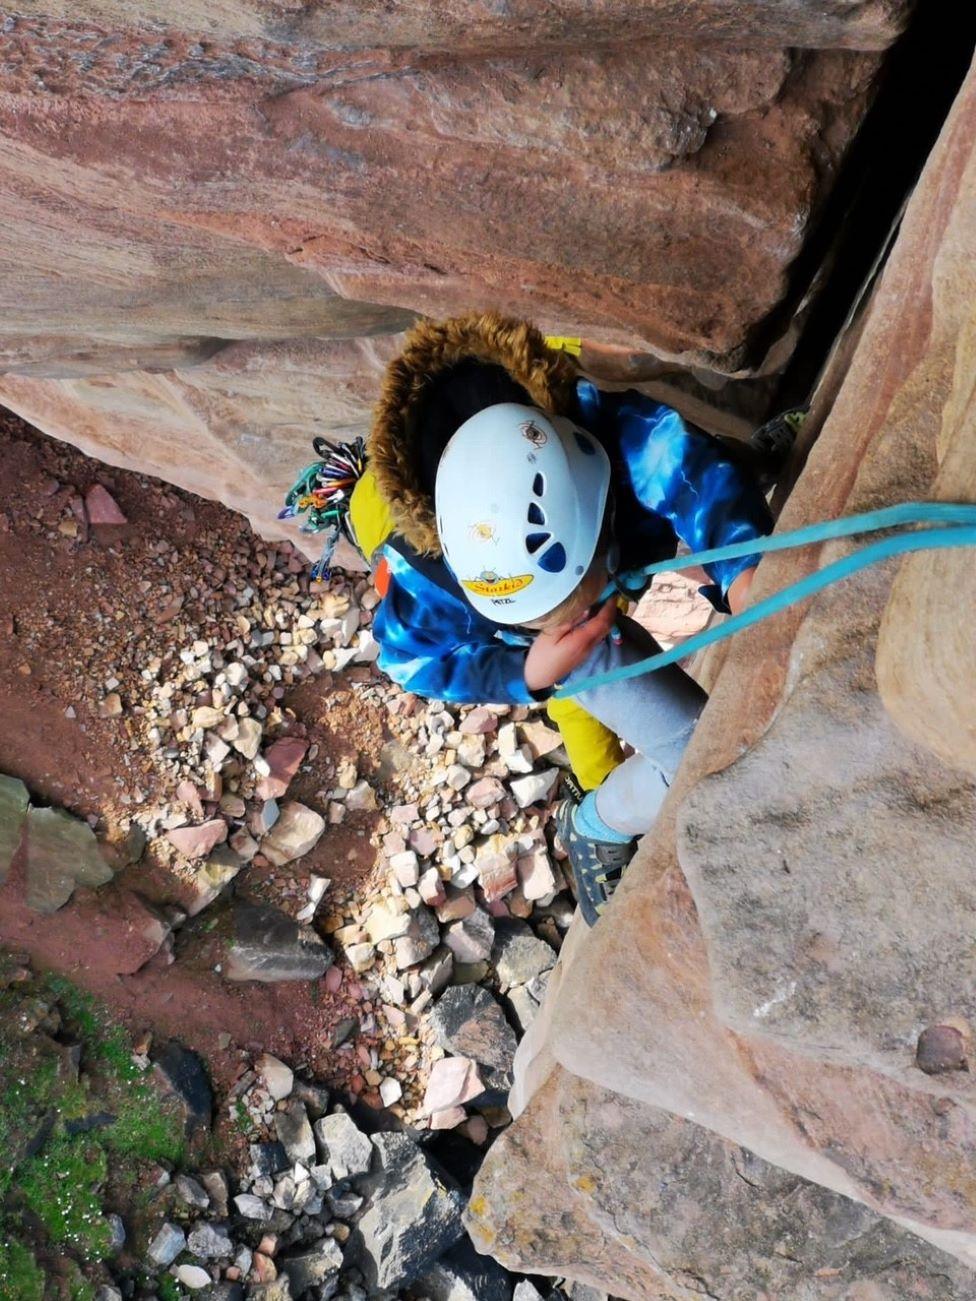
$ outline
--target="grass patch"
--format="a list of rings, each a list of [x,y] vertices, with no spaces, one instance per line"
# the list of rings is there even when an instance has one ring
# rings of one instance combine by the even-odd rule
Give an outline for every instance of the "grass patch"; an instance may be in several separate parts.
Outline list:
[[[13,1239],[5,1241],[0,1237],[0,1295],[19,1301],[44,1301],[45,1276],[30,1250],[20,1242]]]
[[[106,1257],[112,1237],[106,1219],[106,1193],[117,1206],[130,1207],[140,1201],[139,1178],[145,1165],[153,1161],[179,1167],[185,1157],[182,1121],[170,1104],[163,1102],[132,1056],[126,1033],[96,1001],[61,976],[48,975],[0,991],[0,1298],[44,1301],[50,1284],[39,1261],[57,1257],[71,1269],[70,1301],[91,1301],[95,1291],[84,1276],[83,1267]],[[65,1044],[82,1044],[80,1075],[73,1070]],[[106,1116],[112,1118],[80,1132],[70,1132],[73,1123]],[[58,1043],[45,1032],[58,1030]]]
[[[113,1077],[120,1081],[132,1081],[141,1078],[141,1072],[132,1059],[132,1051],[124,1030],[113,1022],[105,1009],[92,997],[62,976],[49,973],[44,982],[48,993],[59,1002],[63,1014],[85,1044],[87,1052],[98,1062],[105,1066]]]
[[[113,1151],[122,1156],[139,1159],[161,1161],[176,1165],[181,1165],[186,1155],[181,1126],[175,1118],[160,1109],[158,1096],[152,1086],[140,1083],[133,1086],[119,1108],[116,1122],[105,1130],[104,1141]]]
[[[157,1295],[161,1301],[181,1301],[184,1296],[183,1290],[172,1275],[164,1275],[156,1281]]]
[[[110,1235],[103,1213],[100,1194],[108,1173],[107,1153],[100,1145],[88,1138],[58,1134],[34,1157],[25,1162],[19,1174],[19,1191],[25,1205],[42,1223],[51,1242],[60,1247],[71,1249],[85,1262],[102,1259],[107,1253]]]

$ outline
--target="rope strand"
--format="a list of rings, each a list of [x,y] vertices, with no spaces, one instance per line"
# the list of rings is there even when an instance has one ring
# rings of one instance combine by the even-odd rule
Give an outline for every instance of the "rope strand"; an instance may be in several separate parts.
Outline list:
[[[976,546],[976,504],[910,502],[868,513],[818,523],[785,533],[720,547],[647,566],[643,574],[692,567],[714,560],[790,549],[823,541],[913,523],[951,523],[955,527],[923,529],[915,532],[902,532],[861,548],[794,583],[724,622],[693,636],[678,645],[637,662],[591,676],[554,691],[555,699],[573,697],[584,691],[659,670],[706,647],[734,635],[856,573],[893,556],[926,550]]]

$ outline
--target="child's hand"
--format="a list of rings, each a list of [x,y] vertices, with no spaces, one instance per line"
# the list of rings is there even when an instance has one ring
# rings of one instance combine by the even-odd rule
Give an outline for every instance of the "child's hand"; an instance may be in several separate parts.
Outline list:
[[[735,615],[739,613],[748,605],[754,576],[756,571],[754,567],[744,571],[738,575],[729,588],[726,597],[731,613]]]
[[[564,625],[538,635],[530,649],[526,658],[524,673],[526,683],[531,691],[540,691],[550,687],[561,680],[588,657],[594,646],[609,634],[617,613],[616,596],[609,599],[593,617],[578,625]]]

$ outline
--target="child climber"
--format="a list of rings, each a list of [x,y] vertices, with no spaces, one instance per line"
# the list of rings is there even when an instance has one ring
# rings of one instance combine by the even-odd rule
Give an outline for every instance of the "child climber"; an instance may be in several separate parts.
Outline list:
[[[416,324],[387,372],[368,445],[368,468],[347,498],[350,533],[375,571],[383,599],[373,620],[381,667],[404,688],[427,697],[460,703],[528,704],[548,700],[554,689],[648,654],[655,648],[638,626],[620,616],[616,598],[602,599],[611,580],[631,592],[635,570],[675,554],[679,540],[695,551],[768,534],[772,520],[759,484],[722,443],[686,425],[676,411],[634,391],[606,393],[581,376],[569,354],[555,349],[527,322],[486,314]],[[551,700],[549,714],[560,727],[585,797],[565,799],[557,811],[557,828],[569,856],[581,911],[588,925],[594,925],[664,799],[706,697],[680,667],[580,692],[575,700]],[[706,567],[712,584],[702,590],[716,609],[737,612],[746,601],[756,561],[747,557]],[[305,495],[294,489],[286,513],[295,514],[311,500]],[[624,761],[619,738],[636,751]]]

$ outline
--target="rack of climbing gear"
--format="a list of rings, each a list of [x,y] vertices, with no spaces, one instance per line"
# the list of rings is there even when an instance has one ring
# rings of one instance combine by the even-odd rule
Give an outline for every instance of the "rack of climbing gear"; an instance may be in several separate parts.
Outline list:
[[[355,546],[348,518],[349,503],[354,489],[366,466],[365,438],[359,437],[347,443],[334,442],[322,437],[316,437],[311,445],[319,459],[302,470],[286,497],[285,507],[278,514],[279,520],[291,519],[305,515],[299,531],[305,534],[325,533],[322,556],[311,568],[311,580],[327,580],[331,575],[331,565],[340,536],[344,535]]]

